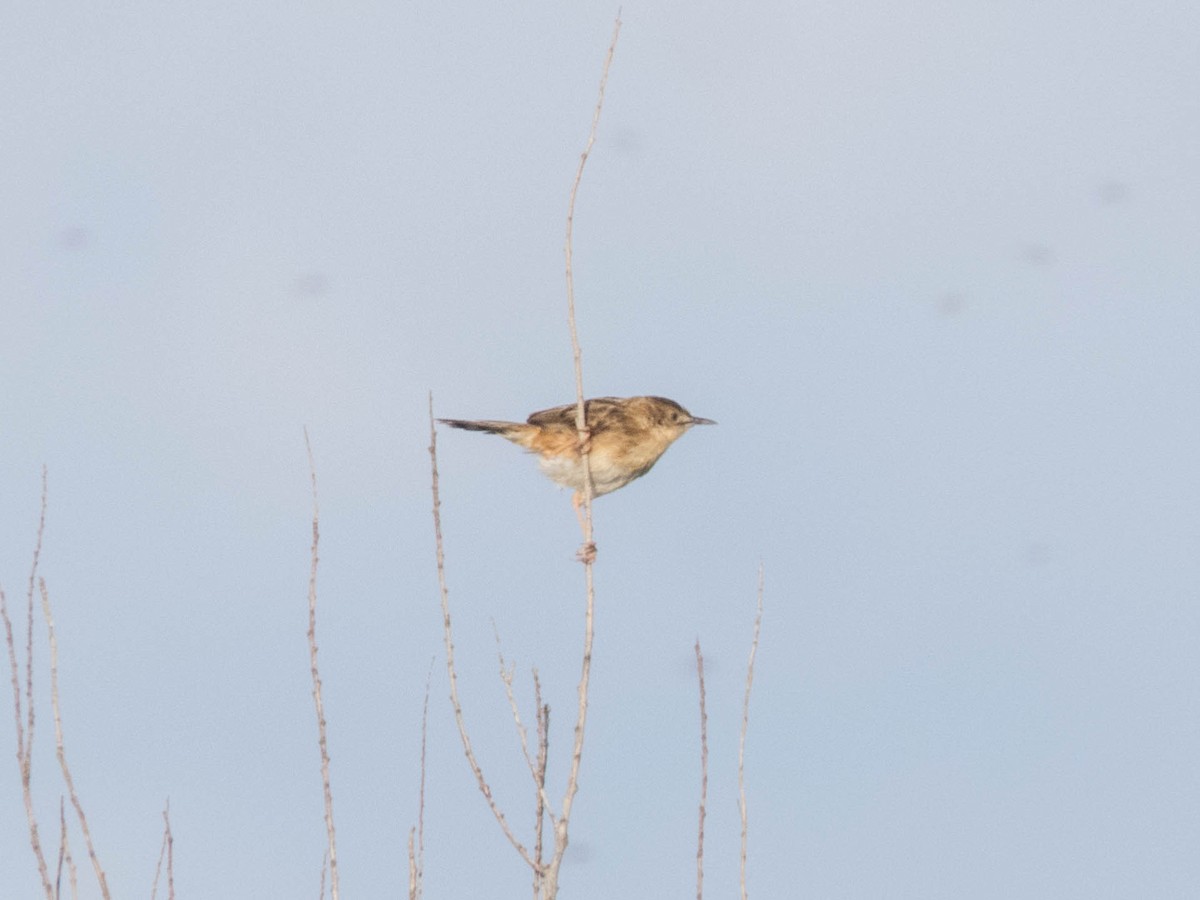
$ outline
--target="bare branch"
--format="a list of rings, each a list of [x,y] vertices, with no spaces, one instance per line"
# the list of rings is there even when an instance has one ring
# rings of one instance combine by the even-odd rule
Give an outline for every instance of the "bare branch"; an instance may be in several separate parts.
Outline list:
[[[532,674],[534,684],[535,704],[537,715],[537,744],[538,750],[535,779],[538,789],[538,798],[535,814],[535,830],[536,836],[535,859],[538,864],[534,874],[533,888],[535,900],[540,896],[544,874],[544,824],[546,813],[550,813],[551,823],[555,821],[546,801],[545,786],[548,763],[550,706],[542,702],[542,692],[537,669],[534,667]]]
[[[66,759],[58,689],[58,649],[48,590],[44,579],[39,579],[42,611],[47,626],[51,665],[51,700],[55,729],[56,753],[69,797],[78,818],[88,854],[93,866],[103,898],[109,900],[110,896],[104,872],[95,850],[85,813],[74,786],[73,778]]]
[[[47,505],[47,469],[43,467],[40,512],[32,563],[27,600],[26,633],[26,674],[23,701],[20,668],[13,628],[4,591],[0,587],[0,616],[4,622],[6,644],[10,665],[18,765],[21,779],[23,797],[31,843],[46,896],[50,900],[55,897],[55,889],[50,880],[49,870],[41,844],[39,830],[32,798],[32,750],[35,719],[32,694],[33,606],[33,592],[43,539]]]
[[[753,641],[749,656],[743,706],[743,714],[739,741],[738,764],[739,806],[741,822],[740,873],[740,887],[742,900],[747,900],[746,870],[747,856],[747,827],[748,821],[744,774],[745,766],[745,747],[749,718],[749,707],[754,671],[754,663],[759,641],[763,609],[764,577],[763,568],[760,563],[757,596],[757,611],[755,620]]]
[[[513,687],[515,666],[509,667],[504,658],[498,630],[493,620],[493,630],[496,642],[500,676],[505,688],[506,695],[517,730],[522,752],[533,780],[538,797],[537,799],[538,809],[548,811],[553,821],[554,816],[550,809],[549,800],[544,791],[544,783],[539,781],[538,768],[529,750],[527,730],[521,718]]]
[[[310,470],[313,512],[310,577],[308,598],[309,610],[308,640],[314,703],[318,727],[318,739],[321,765],[330,877],[330,892],[332,900],[338,900],[339,892],[336,846],[336,831],[334,821],[326,722],[323,706],[322,684],[319,673],[316,633],[317,581],[319,557],[319,511],[315,465],[308,432],[306,427],[304,433],[307,456]]]
[[[513,686],[515,666],[509,667],[503,655],[502,644],[494,619],[492,623],[497,650],[497,655],[499,670],[499,675],[505,687],[505,692],[517,730],[522,752],[531,776],[536,784],[537,778],[535,762],[529,751],[526,728],[521,720],[519,709],[515,696]]]
[[[61,897],[62,877],[64,866],[70,858],[67,826],[65,818],[65,798],[60,795],[60,840],[54,889],[55,897]]]
[[[163,813],[164,826],[163,839],[160,849],[160,854],[156,868],[152,891],[152,900],[157,896],[157,890],[165,858],[166,865],[168,888],[168,900],[174,900],[173,863],[173,837],[170,824],[169,813],[169,798],[165,805]]]
[[[46,518],[48,489],[47,485],[48,479],[47,468],[43,465],[42,476],[42,487],[39,520],[27,591],[27,620],[26,675],[27,730],[25,751],[26,757],[30,758],[33,739],[35,714],[33,700],[32,676],[33,672],[33,617],[35,584],[43,541]]]
[[[67,870],[70,889],[70,895],[73,900],[77,900],[79,894],[78,889],[78,872],[69,846],[68,831],[65,819],[65,799],[60,795],[60,812],[61,846],[56,887],[56,897],[61,897],[61,876],[64,862]]]
[[[418,864],[415,846],[416,827],[412,827],[409,833],[407,847],[409,870],[409,900],[416,900],[420,897],[421,885],[418,869]]]
[[[427,733],[429,700],[433,665],[435,660],[431,659],[426,681],[424,698],[421,733],[420,776],[418,812],[418,826],[410,830],[408,845],[409,875],[409,900],[417,900],[421,897],[423,885],[423,866],[425,793],[427,766]]]
[[[457,689],[457,675],[454,660],[454,650],[447,581],[445,571],[445,557],[440,515],[440,500],[436,443],[436,432],[432,396],[430,392],[429,405],[431,475],[437,570],[443,621],[443,632],[450,688],[450,694],[456,722],[465,754],[478,786],[506,838],[530,868],[536,868],[536,864],[527,849],[516,837],[503,813],[496,802],[474,754],[467,730]]]
[[[6,596],[0,587],[0,615],[4,622],[7,652],[9,656],[14,700],[13,704],[17,741],[17,757],[25,809],[32,847],[47,900],[55,900],[55,886],[51,883],[48,867],[41,844],[38,825],[32,799],[31,774],[31,763],[32,732],[26,734],[23,714],[20,670],[11,620],[8,614]]]

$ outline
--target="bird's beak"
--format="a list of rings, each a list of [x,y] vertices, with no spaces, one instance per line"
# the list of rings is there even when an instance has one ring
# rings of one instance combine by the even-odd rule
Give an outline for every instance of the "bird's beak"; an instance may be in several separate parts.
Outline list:
[[[692,417],[689,425],[713,425],[718,424],[714,420],[698,417]]]

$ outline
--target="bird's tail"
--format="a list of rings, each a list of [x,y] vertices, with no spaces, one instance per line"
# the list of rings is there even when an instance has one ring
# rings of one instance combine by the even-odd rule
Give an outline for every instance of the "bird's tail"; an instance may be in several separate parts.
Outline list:
[[[520,422],[504,422],[488,420],[452,419],[437,419],[444,425],[448,425],[452,428],[460,428],[464,431],[485,431],[489,434],[502,434],[512,428],[520,427]]]
[[[492,420],[473,420],[437,419],[438,422],[458,429],[496,434],[508,437],[512,434],[526,430],[529,426],[523,423]]]

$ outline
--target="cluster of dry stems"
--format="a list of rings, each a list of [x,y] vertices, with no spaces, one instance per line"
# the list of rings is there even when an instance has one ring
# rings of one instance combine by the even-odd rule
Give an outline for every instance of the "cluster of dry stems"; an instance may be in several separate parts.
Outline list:
[[[534,830],[531,850],[519,839],[495,799],[472,747],[459,697],[441,521],[436,437],[431,396],[429,400],[431,475],[437,567],[450,698],[464,753],[479,789],[506,839],[531,871],[534,900],[554,900],[558,893],[560,868],[569,843],[570,816],[577,791],[586,729],[594,631],[595,600],[593,574],[595,554],[592,514],[593,488],[588,460],[581,352],[576,326],[572,263],[572,238],[575,202],[587,160],[596,138],[608,76],[621,25],[618,16],[604,66],[589,136],[570,192],[565,249],[568,315],[577,397],[577,425],[585,474],[581,559],[584,565],[586,600],[582,657],[574,732],[565,789],[556,809],[545,784],[549,752],[549,706],[543,703],[541,683],[534,669],[535,733],[533,748],[513,690],[515,669],[506,663],[497,638],[500,673],[534,790]],[[71,897],[77,896],[77,873],[70,849],[64,799],[60,806],[60,837],[56,871],[53,880],[42,845],[31,790],[32,752],[35,718],[33,702],[33,627],[35,586],[39,592],[50,652],[51,698],[59,767],[103,898],[109,900],[109,890],[66,759],[58,699],[56,639],[48,589],[37,573],[46,515],[46,476],[43,470],[42,506],[27,596],[24,677],[4,593],[0,589],[0,605],[10,662],[20,773],[31,842],[47,900],[61,897],[63,872],[67,872]],[[331,898],[338,900],[340,888],[328,745],[316,638],[317,586],[320,538],[316,470],[307,428],[304,435],[310,470],[313,511],[310,566],[308,640],[324,802],[326,842],[320,877],[320,896],[324,898],[327,878]],[[744,771],[749,704],[762,612],[762,572],[760,567],[757,612],[746,680],[738,759],[739,808],[741,816],[740,886],[745,900],[747,816]],[[429,687],[428,678],[422,717],[421,775],[417,822],[408,837],[409,899],[421,898],[423,873],[426,751]],[[697,899],[702,900],[708,772],[707,715],[703,656],[698,639],[695,646],[700,703],[701,779],[697,857]],[[151,893],[155,898],[165,862],[168,899],[174,900],[173,843],[168,804],[163,813],[163,839]]]
[[[0,586],[0,617],[3,621],[12,688],[18,765],[29,836],[46,900],[56,900],[63,895],[63,877],[65,872],[70,897],[78,897],[78,870],[70,849],[68,820],[65,811],[67,800],[71,803],[102,898],[111,900],[107,878],[94,844],[84,808],[78,794],[66,755],[58,683],[58,646],[48,586],[38,572],[45,528],[48,496],[47,473],[43,467],[40,512],[26,596],[24,662],[22,666],[5,593]],[[54,726],[56,754],[66,794],[60,797],[58,853],[53,878],[45,854],[32,790],[33,750],[36,719],[34,700],[34,606],[35,589],[40,599],[40,608],[47,631],[50,667],[50,699]],[[164,826],[163,842],[152,886],[152,898],[156,897],[165,858],[169,900],[174,900],[173,841],[171,833],[168,803],[163,812]]]

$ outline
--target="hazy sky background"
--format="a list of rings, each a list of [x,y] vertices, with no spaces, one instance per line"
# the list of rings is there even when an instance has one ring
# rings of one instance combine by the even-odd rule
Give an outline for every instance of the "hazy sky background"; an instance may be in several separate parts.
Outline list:
[[[706,648],[711,748],[707,896],[734,896],[737,882],[736,745],[759,562],[766,566],[765,614],[747,752],[752,897],[1182,897],[1200,894],[1200,476],[1200,305],[1200,8],[1189,2],[923,2],[627,4],[601,131],[577,208],[576,279],[588,394],[664,394],[721,425],[688,434],[646,479],[596,503],[598,614],[592,714],[561,897],[579,900],[692,895],[699,758],[693,640]],[[426,897],[528,897],[529,876],[493,822],[464,761],[447,699],[429,508],[427,391],[442,416],[514,418],[573,398],[561,255],[567,193],[589,124],[615,3],[124,4],[28,4],[7,15],[0,53],[0,585],[22,611],[44,462],[49,467],[50,507],[42,565],[56,607],[67,747],[114,896],[148,896],[169,796],[181,898],[316,897],[325,834],[305,635],[311,510],[302,426],[310,427],[321,493],[320,637],[344,898],[404,897],[406,832],[416,821],[422,691],[433,658],[426,820]],[[496,668],[494,621],[529,715],[531,665],[539,668],[553,712],[551,776],[557,800],[567,764],[582,632],[582,574],[570,501],[503,440],[453,431],[440,436],[444,520],[463,702],[482,763],[509,817],[529,841],[533,801]],[[34,897],[39,889],[20,797],[10,715],[0,715],[0,896]],[[59,785],[48,706],[39,708],[35,790],[45,840],[55,848]],[[49,679],[39,629],[38,700]]]

